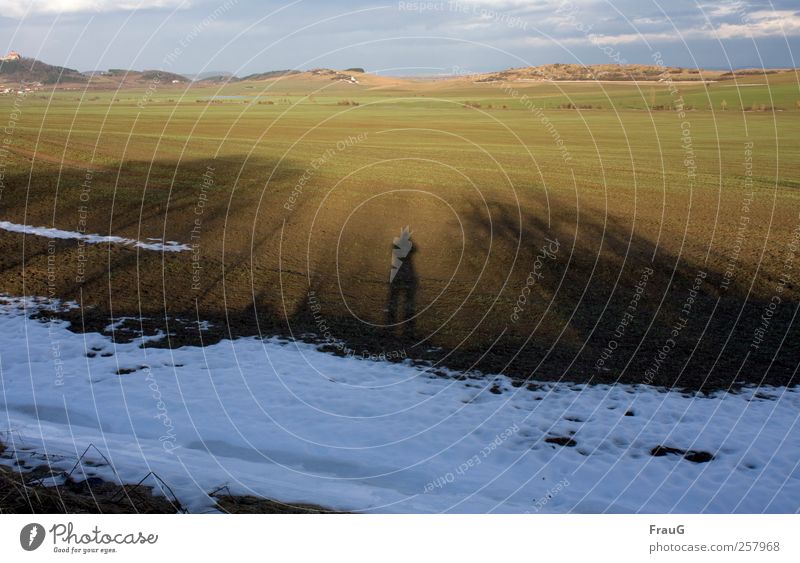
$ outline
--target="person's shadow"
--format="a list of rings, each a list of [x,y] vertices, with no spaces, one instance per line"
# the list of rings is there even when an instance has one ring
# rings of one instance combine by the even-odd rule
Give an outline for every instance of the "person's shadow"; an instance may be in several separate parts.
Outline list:
[[[414,263],[415,256],[419,251],[419,247],[410,241],[410,234],[406,226],[399,238],[396,238],[392,247],[393,263],[392,275],[390,278],[387,305],[387,328],[392,334],[396,333],[397,323],[401,325],[401,335],[403,339],[413,340],[415,332],[416,296],[419,282]]]

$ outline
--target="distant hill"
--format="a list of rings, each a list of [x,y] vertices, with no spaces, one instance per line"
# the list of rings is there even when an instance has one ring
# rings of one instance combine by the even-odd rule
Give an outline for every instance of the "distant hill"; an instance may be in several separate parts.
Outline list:
[[[0,62],[0,83],[11,85],[23,83],[28,84],[38,83],[57,87],[70,84],[84,84],[89,88],[115,88],[123,86],[136,86],[148,84],[157,80],[160,84],[177,83],[187,83],[191,81],[183,76],[175,73],[159,70],[149,70],[139,71],[120,69],[110,69],[106,71],[95,70],[83,72],[73,69],[52,65],[30,58],[21,58],[17,60],[8,60]]]
[[[46,64],[35,59],[23,57],[17,60],[7,60],[0,62],[0,81],[7,84],[16,83],[40,83],[48,85],[63,83],[85,83],[90,79],[78,70]]]
[[[212,80],[221,81],[221,77],[229,81],[251,81],[266,80],[288,76],[307,74],[309,73],[315,76],[323,76],[328,77],[333,80],[351,80],[351,76],[343,73],[354,73],[361,74],[365,73],[365,69],[358,67],[353,67],[340,72],[335,70],[322,68],[309,71],[293,70],[275,70],[257,73],[253,73],[240,78],[234,76],[229,73],[210,73],[202,78],[197,78],[194,80]]]
[[[794,69],[788,68],[744,68],[738,69],[720,75],[725,78],[752,76],[760,76],[792,71]]]
[[[293,70],[275,70],[261,73],[257,73],[251,74],[241,78],[241,80],[262,80],[276,78],[284,76],[299,74],[301,73],[301,71]]]
[[[210,75],[206,77],[194,79],[193,82],[200,83],[211,83],[215,84],[224,83],[231,83],[239,81],[239,78],[233,75],[227,74],[229,75]]]
[[[719,71],[700,70],[695,68],[665,67],[655,65],[617,64],[609,64],[587,65],[556,63],[552,64],[530,67],[514,68],[498,72],[493,72],[477,75],[472,78],[477,82],[499,82],[529,80],[548,80],[552,81],[581,80],[592,81],[596,80],[613,81],[647,80],[656,81],[663,77],[668,76],[674,80],[685,80],[698,81],[719,78],[723,73]]]
[[[127,82],[150,82],[157,80],[161,83],[166,83],[176,81],[180,83],[189,82],[189,79],[182,75],[162,70],[147,70],[141,71],[118,69],[110,69],[98,77],[100,78],[109,78]],[[97,73],[92,78],[98,78]]]
[[[190,80],[195,81],[222,81],[236,79],[236,76],[232,73],[228,71],[206,71],[199,73],[180,73],[181,75]]]
[[[66,88],[76,84],[84,84],[85,88],[97,90],[147,86],[157,82],[159,86],[199,84],[217,85],[246,81],[270,81],[290,77],[296,81],[332,81],[360,87],[383,88],[400,84],[416,84],[429,80],[455,85],[464,81],[479,83],[570,81],[658,81],[667,78],[676,81],[721,81],[764,74],[784,72],[788,69],[740,69],[732,72],[728,69],[704,69],[628,64],[607,64],[587,65],[558,63],[536,66],[515,68],[478,74],[407,78],[380,76],[366,72],[362,67],[353,67],[342,70],[319,68],[308,70],[274,70],[238,77],[227,71],[211,71],[186,75],[160,70],[146,70],[142,71],[122,69],[95,70],[84,72],[49,64],[30,58],[0,60],[0,85],[37,84]]]

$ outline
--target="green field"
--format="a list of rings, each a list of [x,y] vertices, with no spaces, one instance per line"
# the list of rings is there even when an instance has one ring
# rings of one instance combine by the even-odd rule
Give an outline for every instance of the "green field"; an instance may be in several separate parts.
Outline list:
[[[694,387],[721,386],[757,376],[730,372],[748,354],[768,382],[789,383],[799,344],[793,318],[799,299],[794,245],[800,225],[800,88],[793,72],[702,85],[625,83],[472,83],[468,80],[430,81],[364,77],[360,85],[300,76],[211,87],[35,92],[24,97],[0,96],[0,112],[9,151],[0,155],[4,173],[0,220],[141,239],[159,238],[197,245],[192,252],[165,254],[99,245],[85,246],[0,231],[3,246],[0,291],[16,295],[51,295],[82,302],[84,324],[104,327],[109,316],[142,316],[173,331],[177,344],[197,339],[181,322],[199,318],[212,320],[212,336],[321,333],[320,317],[334,338],[357,350],[394,351],[467,369],[508,372],[521,378],[648,382]],[[386,328],[392,241],[407,224],[414,233],[414,280],[403,297],[412,297],[413,322]],[[699,270],[707,274],[668,365],[653,378],[643,376],[692,293]],[[645,268],[652,268],[645,294],[612,359],[597,370],[597,359],[623,316]],[[751,346],[762,312],[779,291],[780,302],[759,349]],[[557,256],[546,260],[534,284],[527,283],[545,240],[559,241]],[[309,290],[318,298],[319,310],[309,307]]]

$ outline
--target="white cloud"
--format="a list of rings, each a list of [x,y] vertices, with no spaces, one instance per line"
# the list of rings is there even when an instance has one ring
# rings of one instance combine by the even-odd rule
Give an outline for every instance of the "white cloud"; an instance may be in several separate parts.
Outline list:
[[[562,38],[557,38],[560,43],[566,45],[620,45],[646,41],[651,42],[660,42],[703,39],[720,40],[794,36],[800,36],[800,12],[791,10],[762,10],[746,12],[740,12],[741,4],[737,2],[722,6],[717,6],[717,14],[724,14],[723,19],[729,19],[731,14],[740,14],[741,16],[726,22],[712,21],[711,25],[683,27],[679,25],[677,30],[665,27],[663,30],[622,33],[601,33],[595,32],[588,35],[573,35]],[[525,42],[530,45],[541,45],[552,41],[539,37],[529,37]],[[648,19],[647,23],[655,23]]]
[[[117,11],[128,11],[159,8],[173,8],[181,5],[188,6],[188,0],[0,0],[0,14],[14,18],[22,18],[26,16],[45,14],[98,13]]]
[[[738,1],[729,1],[727,2],[718,2],[707,4],[700,4],[699,7],[707,15],[711,18],[719,18],[726,17],[738,14],[742,14],[746,13],[746,6],[744,2]]]
[[[661,32],[655,32],[653,33],[636,33],[612,35],[595,35],[591,37],[591,42],[597,45],[609,45],[633,43],[645,40],[654,42],[661,41],[668,41],[681,39],[679,35],[675,33]]]
[[[634,25],[662,25],[666,22],[664,18],[640,17],[636,17],[632,19]]]
[[[763,12],[750,12],[743,23],[724,23],[715,28],[715,36],[723,39],[742,38],[752,37],[757,38],[779,36],[793,36],[800,35],[800,14],[793,11],[763,11]]]

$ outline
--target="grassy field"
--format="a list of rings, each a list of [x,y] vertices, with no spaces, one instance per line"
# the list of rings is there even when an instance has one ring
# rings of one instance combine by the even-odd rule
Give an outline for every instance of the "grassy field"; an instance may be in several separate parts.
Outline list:
[[[718,388],[742,382],[792,383],[799,349],[794,315],[798,304],[796,245],[800,226],[800,91],[794,72],[706,84],[584,83],[473,83],[467,79],[430,81],[364,76],[357,85],[306,75],[212,87],[166,87],[112,91],[63,91],[0,97],[0,110],[8,151],[0,154],[4,174],[0,220],[140,239],[161,238],[195,245],[191,252],[164,254],[0,232],[0,292],[78,300],[84,307],[70,317],[87,328],[104,327],[110,316],[144,316],[146,329],[168,328],[171,346],[198,340],[192,320],[211,320],[203,339],[254,334],[328,335],[354,351],[418,358],[462,369],[509,373],[519,378],[641,382],[692,388]],[[389,273],[393,240],[407,224],[413,232],[412,273],[398,288],[401,326],[385,327],[393,305]]]

